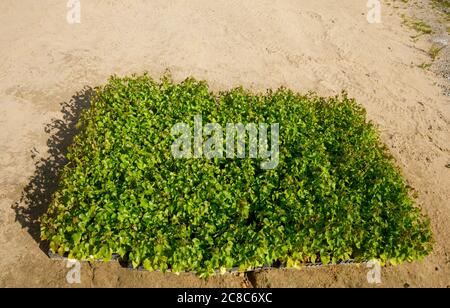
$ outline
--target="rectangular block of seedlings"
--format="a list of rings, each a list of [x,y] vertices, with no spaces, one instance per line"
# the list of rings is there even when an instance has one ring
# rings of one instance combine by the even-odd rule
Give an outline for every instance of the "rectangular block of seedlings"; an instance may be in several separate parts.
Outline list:
[[[329,98],[298,94],[284,88],[256,95],[241,88],[213,94],[205,82],[188,79],[178,84],[165,77],[158,82],[146,75],[127,78],[112,77],[104,87],[98,89],[90,107],[79,122],[80,131],[69,150],[68,162],[63,171],[59,188],[41,224],[42,239],[49,241],[52,252],[76,259],[110,259],[115,253],[135,267],[143,266],[147,270],[193,271],[203,277],[237,268],[242,271],[274,264],[281,264],[286,267],[299,267],[307,263],[335,263],[348,260],[363,261],[373,259],[394,263],[424,258],[432,249],[432,236],[428,221],[413,202],[400,172],[385,147],[381,144],[375,127],[366,121],[364,109],[344,94]]]

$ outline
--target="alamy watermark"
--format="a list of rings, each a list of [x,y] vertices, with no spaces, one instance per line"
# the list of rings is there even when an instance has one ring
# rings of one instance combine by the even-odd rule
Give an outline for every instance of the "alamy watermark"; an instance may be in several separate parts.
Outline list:
[[[367,5],[368,10],[369,8],[367,15],[367,21],[372,24],[379,23],[381,23],[381,2],[378,0],[368,0]]]
[[[367,274],[367,280],[369,284],[381,284],[381,265],[379,261],[375,260],[371,260],[367,263],[367,267],[370,268],[370,269]]]
[[[66,267],[71,269],[67,272],[66,277],[66,279],[67,283],[72,284],[80,284],[81,282],[81,265],[79,261],[69,259],[67,262]]]
[[[66,19],[69,24],[74,24],[81,23],[81,4],[80,0],[68,0],[67,5],[68,10],[67,12]]]
[[[268,133],[268,129],[269,125],[262,123],[257,124],[253,123],[244,124],[240,123],[227,123],[225,130],[219,123],[208,123],[203,125],[201,115],[195,115],[193,133],[190,126],[186,123],[182,122],[174,125],[171,130],[172,136],[177,138],[172,144],[171,149],[173,157],[178,158],[204,158],[208,159],[219,158],[258,158],[262,160],[260,165],[263,170],[272,169],[276,168],[279,162],[279,123],[270,124],[270,139]],[[224,147],[224,131],[226,135],[225,138],[225,150]],[[205,142],[204,137],[209,137]],[[248,143],[246,147],[246,140]]]

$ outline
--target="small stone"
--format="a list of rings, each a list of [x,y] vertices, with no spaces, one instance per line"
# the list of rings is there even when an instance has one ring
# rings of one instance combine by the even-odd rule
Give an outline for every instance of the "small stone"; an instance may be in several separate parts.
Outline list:
[[[404,286],[404,288],[408,288],[411,286],[407,283],[405,283]]]

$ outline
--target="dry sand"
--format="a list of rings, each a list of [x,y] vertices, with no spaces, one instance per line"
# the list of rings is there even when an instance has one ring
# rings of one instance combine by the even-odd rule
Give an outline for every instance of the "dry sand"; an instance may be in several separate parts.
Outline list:
[[[366,20],[366,0],[333,1],[319,0],[254,1],[216,0],[173,1],[169,0],[147,1],[82,0],[81,24],[70,25],[66,21],[66,0],[1,0],[0,5],[0,174],[0,286],[71,286],[64,279],[68,270],[63,263],[49,260],[38,244],[38,225],[36,220],[45,209],[56,182],[57,170],[63,162],[64,148],[70,141],[74,123],[81,108],[87,104],[90,88],[101,84],[112,74],[122,75],[147,71],[156,78],[169,69],[176,81],[191,76],[209,81],[215,91],[241,85],[257,91],[284,86],[303,92],[313,90],[324,95],[336,94],[345,89],[367,108],[369,118],[378,125],[383,139],[397,160],[408,182],[418,192],[417,202],[431,219],[436,241],[433,253],[423,261],[382,269],[382,287],[431,286],[449,287],[450,280],[450,169],[445,167],[450,161],[450,102],[437,85],[442,82],[432,72],[416,67],[430,59],[410,37],[415,33],[401,25],[401,18],[394,8],[383,5],[382,24],[369,24]],[[204,281],[190,274],[175,275],[132,271],[120,268],[118,264],[87,265],[82,264],[81,286],[193,286],[247,286],[248,282],[244,276],[224,275]],[[363,266],[333,266],[300,270],[276,270],[250,275],[249,280],[255,286],[285,287],[308,286],[369,286],[366,277],[368,269]]]

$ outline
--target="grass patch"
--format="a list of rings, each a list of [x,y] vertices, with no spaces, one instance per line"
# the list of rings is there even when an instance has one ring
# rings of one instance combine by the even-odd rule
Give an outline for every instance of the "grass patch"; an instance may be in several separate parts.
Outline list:
[[[121,79],[114,77],[103,87],[98,89],[91,107],[83,116],[79,126],[81,130],[70,149],[59,187],[46,215],[42,218],[41,233],[43,240],[48,240],[52,251],[77,259],[96,258],[107,260],[116,252],[135,266],[142,264],[148,270],[196,271],[202,278],[212,275],[215,269],[225,270],[237,265],[242,272],[254,267],[280,262],[288,267],[297,267],[306,262],[335,262],[351,259],[360,261],[374,258],[394,263],[420,259],[431,251],[432,236],[427,219],[423,217],[411,198],[400,172],[380,140],[374,126],[366,121],[364,108],[345,95],[328,98],[298,94],[286,89],[255,95],[241,88],[215,94],[210,91],[206,83],[190,79],[178,84],[165,77],[157,82],[146,75]],[[279,166],[270,170],[261,170],[260,159],[198,158],[174,159],[170,148],[175,139],[170,132],[175,123],[184,122],[193,127],[193,116],[202,114],[203,122],[217,123],[225,127],[227,123],[280,123]]]
[[[422,63],[419,65],[418,66],[419,68],[424,69],[428,69],[430,68],[432,64],[430,63],[424,63],[426,62]]]
[[[433,6],[441,11],[448,16],[450,16],[450,0],[432,0],[432,2]]]
[[[403,20],[403,24],[419,33],[418,34],[418,35],[412,37],[415,38],[422,35],[428,34],[432,34],[433,32],[432,27],[423,21],[418,19],[414,17],[409,17],[403,14],[401,16]]]
[[[433,61],[437,58],[440,52],[445,46],[442,46],[438,44],[433,44],[430,48],[428,52],[429,56],[431,57]]]

